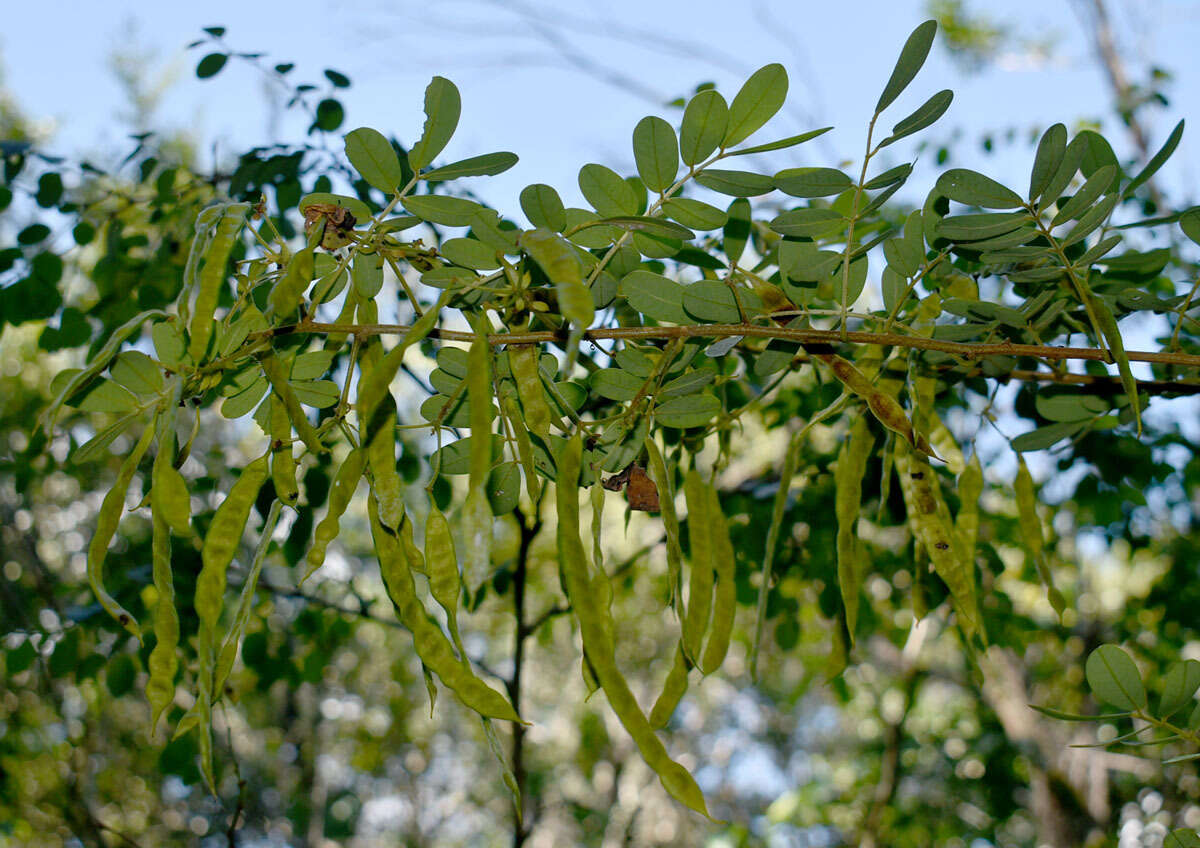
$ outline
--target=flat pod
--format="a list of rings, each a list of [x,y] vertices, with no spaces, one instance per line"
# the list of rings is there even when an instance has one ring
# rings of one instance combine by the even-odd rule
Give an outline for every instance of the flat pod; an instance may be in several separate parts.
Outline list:
[[[579,434],[568,440],[559,456],[556,481],[558,514],[557,543],[562,576],[567,595],[579,624],[584,648],[590,665],[614,712],[638,747],[643,759],[656,773],[667,792],[690,808],[708,816],[703,794],[687,770],[671,759],[637,702],[616,665],[610,612],[593,590],[580,533],[578,492],[583,446]]]

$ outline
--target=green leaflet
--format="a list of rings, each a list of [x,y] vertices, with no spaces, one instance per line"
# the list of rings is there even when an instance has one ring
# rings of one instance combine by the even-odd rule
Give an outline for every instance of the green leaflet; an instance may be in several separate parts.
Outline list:
[[[723,227],[728,219],[726,212],[707,203],[689,198],[670,198],[662,204],[663,214],[687,227],[703,231],[717,229]]]
[[[215,233],[204,256],[204,263],[197,278],[196,293],[189,330],[189,343],[188,352],[193,362],[199,363],[203,360],[214,328],[213,318],[221,290],[225,284],[227,265],[250,208],[250,204],[239,203],[226,205],[215,225]]]
[[[861,590],[861,565],[858,561],[858,547],[855,527],[859,514],[862,495],[861,486],[874,440],[864,418],[860,416],[855,419],[848,439],[842,446],[835,469],[835,504],[837,523],[837,572],[851,645],[854,641]]]
[[[57,391],[43,415],[43,431],[48,437],[52,436],[57,417],[63,405],[105,369],[116,355],[122,343],[141,327],[144,322],[153,317],[168,317],[164,311],[155,309],[142,312],[120,326],[114,331],[105,344],[84,369],[73,374]]]
[[[970,205],[998,209],[1014,209],[1023,206],[1023,199],[1015,192],[985,175],[966,169],[957,168],[946,171],[938,179],[935,190],[952,200]]]
[[[764,66],[753,73],[734,98],[729,107],[726,128],[721,148],[728,148],[741,142],[760,128],[779,111],[785,101],[788,88],[788,76],[784,67],[776,62]]]
[[[504,151],[474,156],[428,171],[421,175],[421,179],[428,182],[447,181],[463,177],[496,175],[508,170],[518,162],[519,158],[515,153]]]
[[[1117,645],[1106,644],[1098,647],[1089,656],[1085,666],[1086,679],[1094,694],[1101,700],[1123,710],[1133,711],[1147,709],[1148,703],[1145,688],[1139,672],[1131,657]]]
[[[522,209],[529,220],[536,227],[561,232],[567,227],[565,211],[561,198],[553,187],[543,184],[532,184],[521,191],[519,201]]]
[[[777,189],[791,196],[805,198],[824,197],[839,194],[853,185],[851,179],[843,172],[837,169],[808,167],[786,169],[775,174],[773,181]]]
[[[774,141],[726,152],[724,156],[729,157],[751,155],[793,147],[820,136],[834,128],[830,126],[813,130]]]
[[[1031,172],[1029,195],[1030,202],[1037,201],[1060,166],[1066,149],[1067,131],[1063,124],[1057,122],[1044,132],[1039,142]]]
[[[486,208],[469,199],[442,195],[423,194],[405,197],[402,202],[405,209],[413,215],[430,222],[453,227],[470,226],[477,215]]]
[[[1146,183],[1165,163],[1175,151],[1182,137],[1185,121],[1181,119],[1176,125],[1162,146],[1147,163],[1145,167],[1134,177],[1122,192],[1122,198],[1131,197],[1139,187]]]
[[[461,111],[461,98],[457,88],[450,80],[435,75],[425,90],[424,107],[426,118],[421,136],[408,153],[409,164],[415,173],[430,164],[445,147],[456,130]]]
[[[380,292],[383,282],[383,257],[377,253],[368,254],[360,252],[354,256],[351,268],[351,273],[356,292],[363,298],[373,298]]]
[[[1195,694],[1200,685],[1200,662],[1191,658],[1171,664],[1163,678],[1162,695],[1158,714],[1160,718],[1166,719],[1185,706],[1192,703]]]
[[[718,169],[709,168],[697,173],[694,178],[697,183],[713,191],[736,197],[749,197],[767,194],[774,190],[774,184],[771,177],[747,171]]]
[[[113,380],[135,394],[149,396],[160,394],[164,388],[164,380],[161,368],[153,359],[140,351],[130,350],[118,354],[109,369]]]
[[[368,511],[372,533],[385,587],[401,622],[412,634],[415,649],[422,663],[453,691],[463,704],[483,716],[518,722],[522,721],[507,698],[478,678],[464,659],[456,657],[450,642],[429,616],[417,595],[410,564],[399,539],[384,528],[377,517],[379,509],[372,492]]]
[[[1116,319],[1106,300],[1094,295],[1087,284],[1079,278],[1080,293],[1085,301],[1090,304],[1109,351],[1118,368],[1122,385],[1129,400],[1136,424],[1137,434],[1141,436],[1142,428],[1140,405],[1136,380],[1132,374]]]
[[[1050,223],[1050,227],[1055,227],[1067,221],[1078,217],[1103,195],[1119,171],[1118,167],[1111,165],[1106,165],[1095,171],[1072,197],[1065,203],[1060,206]]]
[[[708,815],[703,795],[687,770],[670,758],[638,704],[616,664],[611,619],[606,600],[597,596],[588,574],[588,566],[580,534],[578,491],[583,447],[581,437],[577,434],[566,442],[559,456],[556,481],[558,514],[557,543],[562,576],[567,595],[579,624],[586,657],[614,712],[636,744],[645,762],[657,774],[668,793],[693,810]]]
[[[633,132],[633,149],[636,166],[644,184],[649,191],[663,192],[674,183],[679,164],[678,141],[674,130],[671,125],[661,118],[654,116],[647,116],[638,123]]]
[[[875,110],[877,115],[889,106],[902,93],[918,72],[927,58],[937,27],[936,21],[929,20],[920,24],[910,35],[902,49],[892,73],[877,103]]]
[[[719,147],[724,137],[728,121],[728,107],[723,96],[714,90],[708,89],[697,93],[689,102],[685,109],[680,129],[680,137],[679,141],[681,158],[686,165],[693,166],[703,161]]]
[[[1057,203],[1059,197],[1070,183],[1083,160],[1088,145],[1085,137],[1081,134],[1075,137],[1066,147],[1060,160],[1058,166],[1047,180],[1042,190],[1038,208],[1039,213],[1043,213],[1051,205]]]
[[[605,166],[593,163],[584,165],[580,170],[578,177],[579,188],[590,205],[602,217],[634,216],[638,214],[638,204],[633,188],[616,172]]]
[[[879,148],[883,148],[924,129],[936,122],[947,111],[953,100],[953,91],[946,89],[933,94],[928,100],[909,115],[894,125],[891,135],[885,139],[879,144]]]
[[[387,194],[391,194],[399,190],[404,182],[404,176],[400,161],[390,142],[377,130],[365,126],[352,131],[345,136],[345,152],[351,164],[368,183]]]

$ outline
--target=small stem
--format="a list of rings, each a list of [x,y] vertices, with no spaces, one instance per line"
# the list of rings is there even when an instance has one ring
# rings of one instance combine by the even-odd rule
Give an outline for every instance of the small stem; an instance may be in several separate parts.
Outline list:
[[[857,220],[859,205],[862,195],[868,166],[874,152],[871,147],[874,127],[879,115],[876,111],[869,123],[864,158],[860,172],[860,177],[856,186],[850,221],[847,228],[846,243],[842,266],[842,278],[843,282],[841,295],[842,333],[844,338],[848,328],[847,314],[848,310],[848,293],[850,277],[850,266],[852,255],[855,225]]]

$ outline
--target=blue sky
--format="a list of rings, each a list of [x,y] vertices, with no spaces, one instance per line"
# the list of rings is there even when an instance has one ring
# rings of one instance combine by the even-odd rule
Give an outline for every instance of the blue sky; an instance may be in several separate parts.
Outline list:
[[[923,17],[924,0],[842,3],[753,0],[739,6],[702,0],[612,0],[604,4],[454,0],[431,2],[368,0],[174,4],[111,0],[102,4],[72,0],[59,4],[13,4],[0,43],[5,79],[28,113],[55,121],[54,148],[65,153],[126,151],[125,131],[113,118],[125,106],[107,59],[115,48],[154,51],[153,73],[178,72],[159,115],[162,123],[191,131],[204,141],[205,156],[278,138],[295,140],[304,130],[297,120],[272,127],[262,75],[233,61],[214,81],[198,82],[191,73],[200,54],[182,49],[204,26],[225,25],[233,49],[266,52],[268,62],[295,61],[295,76],[323,84],[322,69],[332,67],[351,76],[346,129],[369,124],[410,143],[420,130],[422,89],[434,73],[454,79],[464,95],[459,133],[444,154],[446,161],[492,150],[513,150],[523,159],[510,173],[472,183],[485,199],[515,213],[519,188],[536,181],[552,183],[569,203],[579,199],[575,179],[579,166],[592,160],[631,172],[630,131],[641,116],[654,112],[676,121],[679,114],[659,101],[689,93],[698,82],[712,80],[730,97],[752,69],[771,61],[783,62],[792,78],[788,106],[754,139],[764,141],[832,123],[836,129],[818,142],[775,154],[762,165],[769,170],[812,164],[835,165],[861,155],[866,121],[906,35]],[[957,95],[948,116],[921,137],[939,143],[963,132],[954,148],[956,164],[979,168],[1021,187],[1031,160],[1030,133],[1057,120],[1100,119],[1119,154],[1131,149],[1127,136],[1108,114],[1110,92],[1078,23],[1076,0],[1011,1],[977,6],[1028,39],[1054,39],[1053,62],[1039,62],[1026,54],[1006,54],[982,73],[967,75],[937,46],[923,72],[882,120],[885,129],[938,89],[951,86]],[[1194,118],[1169,172],[1177,204],[1195,203],[1200,124],[1200,68],[1194,45],[1200,42],[1200,4],[1193,0],[1110,0],[1121,43],[1136,79],[1149,59],[1175,72],[1171,107],[1147,117],[1155,146],[1181,116]],[[989,157],[979,149],[983,133],[1016,129],[1023,143]],[[914,197],[936,174],[928,151],[913,181]],[[915,147],[899,144],[892,163],[909,160]]]

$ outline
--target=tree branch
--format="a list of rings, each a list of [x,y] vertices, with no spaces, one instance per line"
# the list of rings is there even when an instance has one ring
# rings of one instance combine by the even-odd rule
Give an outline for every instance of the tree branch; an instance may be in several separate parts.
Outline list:
[[[971,360],[995,356],[1015,356],[1057,361],[1073,360],[1111,362],[1107,349],[1028,344],[955,342],[925,337],[899,334],[852,331],[843,334],[838,331],[746,324],[702,324],[699,325],[597,328],[583,332],[582,340],[663,340],[679,338],[721,338],[735,336],[776,339],[804,344],[831,344],[846,343],[938,351]],[[248,341],[295,333],[338,333],[372,335],[403,335],[409,331],[410,325],[388,324],[372,324],[366,325],[305,322],[250,334]],[[1157,351],[1126,351],[1127,357],[1132,361],[1200,368],[1200,355]],[[566,339],[566,332],[548,331],[490,334],[487,341],[494,346],[556,342]],[[428,333],[428,337],[445,341],[472,342],[473,333],[435,328]]]

